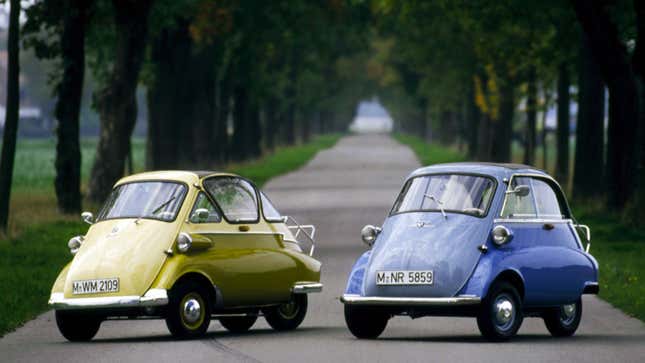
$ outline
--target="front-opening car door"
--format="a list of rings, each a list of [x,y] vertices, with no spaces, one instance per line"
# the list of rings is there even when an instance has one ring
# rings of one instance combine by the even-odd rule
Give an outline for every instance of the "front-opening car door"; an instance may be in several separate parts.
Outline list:
[[[210,276],[222,293],[224,306],[239,306],[278,302],[288,300],[290,288],[288,278],[289,272],[295,268],[295,262],[280,251],[283,247],[282,235],[271,231],[265,222],[260,219],[257,191],[253,185],[242,178],[229,176],[219,176],[207,179],[202,183],[206,193],[201,194],[221,215],[221,220],[215,223],[204,223],[200,226],[195,226],[194,230],[211,241],[213,246],[206,252],[209,260]]]

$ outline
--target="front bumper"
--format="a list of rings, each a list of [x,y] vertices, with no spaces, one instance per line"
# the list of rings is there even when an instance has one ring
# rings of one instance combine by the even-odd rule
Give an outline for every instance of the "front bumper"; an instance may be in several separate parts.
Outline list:
[[[461,306],[478,305],[481,301],[480,297],[465,295],[455,297],[441,298],[398,297],[385,297],[363,296],[352,294],[345,294],[341,296],[340,300],[343,304],[350,305],[379,306],[411,306],[424,307]]]
[[[48,304],[53,308],[57,310],[80,310],[91,309],[114,308],[149,307],[164,306],[168,304],[168,294],[166,289],[149,289],[144,296],[121,296],[99,297],[76,298],[66,299],[63,293],[52,293]]]

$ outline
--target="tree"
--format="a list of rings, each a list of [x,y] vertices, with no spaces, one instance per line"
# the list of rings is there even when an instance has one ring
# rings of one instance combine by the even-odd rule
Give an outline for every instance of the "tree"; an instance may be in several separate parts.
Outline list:
[[[21,8],[19,0],[10,0],[9,26],[7,46],[8,54],[7,83],[7,93],[5,121],[2,148],[2,154],[0,158],[0,228],[3,232],[7,232],[9,213],[9,208],[16,144],[19,114],[19,86],[19,76],[20,72],[19,55],[19,36],[20,28],[19,19]]]
[[[611,20],[604,1],[596,0],[571,0],[582,28],[589,39],[589,45],[609,91],[609,121],[607,159],[607,172],[611,177],[607,178],[609,203],[612,207],[623,208],[633,193],[635,181],[636,167],[636,132],[638,124],[637,88],[633,72],[625,45],[620,40],[616,26]]]
[[[130,139],[135,125],[137,113],[136,90],[147,44],[148,18],[154,0],[112,0],[112,7],[116,34],[115,51],[115,59],[108,76],[107,83],[96,96],[97,110],[101,119],[101,126],[95,161],[92,168],[89,186],[89,197],[92,201],[101,202],[106,198],[113,184],[123,175],[126,158],[130,151]]]
[[[564,62],[559,65],[557,92],[557,112],[556,157],[556,177],[565,187],[568,183],[569,175],[569,162],[570,116],[570,96],[569,92],[570,82],[568,65]]]
[[[583,34],[581,38],[579,55],[578,106],[576,133],[575,158],[573,182],[573,192],[575,197],[580,198],[594,197],[600,195],[605,189],[605,178],[604,174],[605,168],[604,126],[605,104],[605,88],[597,65],[590,50],[587,37]]]
[[[91,5],[91,1],[65,0],[63,5],[64,11],[60,36],[61,53],[63,73],[62,78],[57,88],[57,98],[55,113],[58,124],[56,131],[57,137],[55,190],[57,195],[58,207],[63,213],[72,214],[80,213],[81,207],[81,193],[80,189],[81,177],[81,153],[79,139],[79,116],[81,104],[85,65],[85,34]]]
[[[525,145],[524,163],[528,165],[535,165],[535,158],[537,131],[537,76],[535,66],[531,65],[528,71],[527,94],[526,108],[527,118],[527,127]]]

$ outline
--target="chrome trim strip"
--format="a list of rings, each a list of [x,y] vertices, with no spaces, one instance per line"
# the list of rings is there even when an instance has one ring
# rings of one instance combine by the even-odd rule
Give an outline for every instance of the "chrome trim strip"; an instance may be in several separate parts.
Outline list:
[[[298,283],[294,284],[293,288],[292,289],[292,293],[296,294],[300,294],[315,293],[322,292],[323,287],[323,283],[305,282]]]
[[[211,235],[209,234],[218,235],[273,235],[277,236],[280,235],[284,236],[284,234],[282,233],[276,232],[254,231],[245,232],[229,231],[211,231],[213,232],[205,231],[195,231],[197,232],[192,232],[189,234],[194,235],[194,234],[201,235]]]
[[[536,218],[524,219],[516,218],[518,219],[504,218],[497,218],[499,219],[494,219],[494,223],[532,223],[536,224],[555,223],[566,223],[564,224],[572,223],[572,219],[540,219]]]
[[[59,310],[82,309],[108,308],[137,307],[164,306],[168,304],[168,297],[167,290],[163,289],[150,289],[143,297],[135,296],[122,296],[74,298],[66,299],[63,293],[52,293],[48,303],[53,308]]]
[[[429,298],[407,297],[367,297],[351,294],[344,294],[340,297],[340,301],[345,304],[352,305],[368,305],[391,306],[398,306],[402,305],[413,306],[445,306],[468,305],[476,305],[481,302],[481,298],[474,296],[468,296],[441,298]]]

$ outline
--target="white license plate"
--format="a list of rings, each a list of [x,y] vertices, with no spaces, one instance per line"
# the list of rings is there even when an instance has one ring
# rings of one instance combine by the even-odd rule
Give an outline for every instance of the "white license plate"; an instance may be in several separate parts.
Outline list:
[[[434,275],[432,270],[414,270],[412,271],[377,271],[376,278],[376,285],[433,285]]]
[[[107,279],[103,279],[83,280],[73,281],[73,287],[72,285],[74,295],[86,294],[103,293],[111,293],[119,291],[119,278],[109,278]]]

